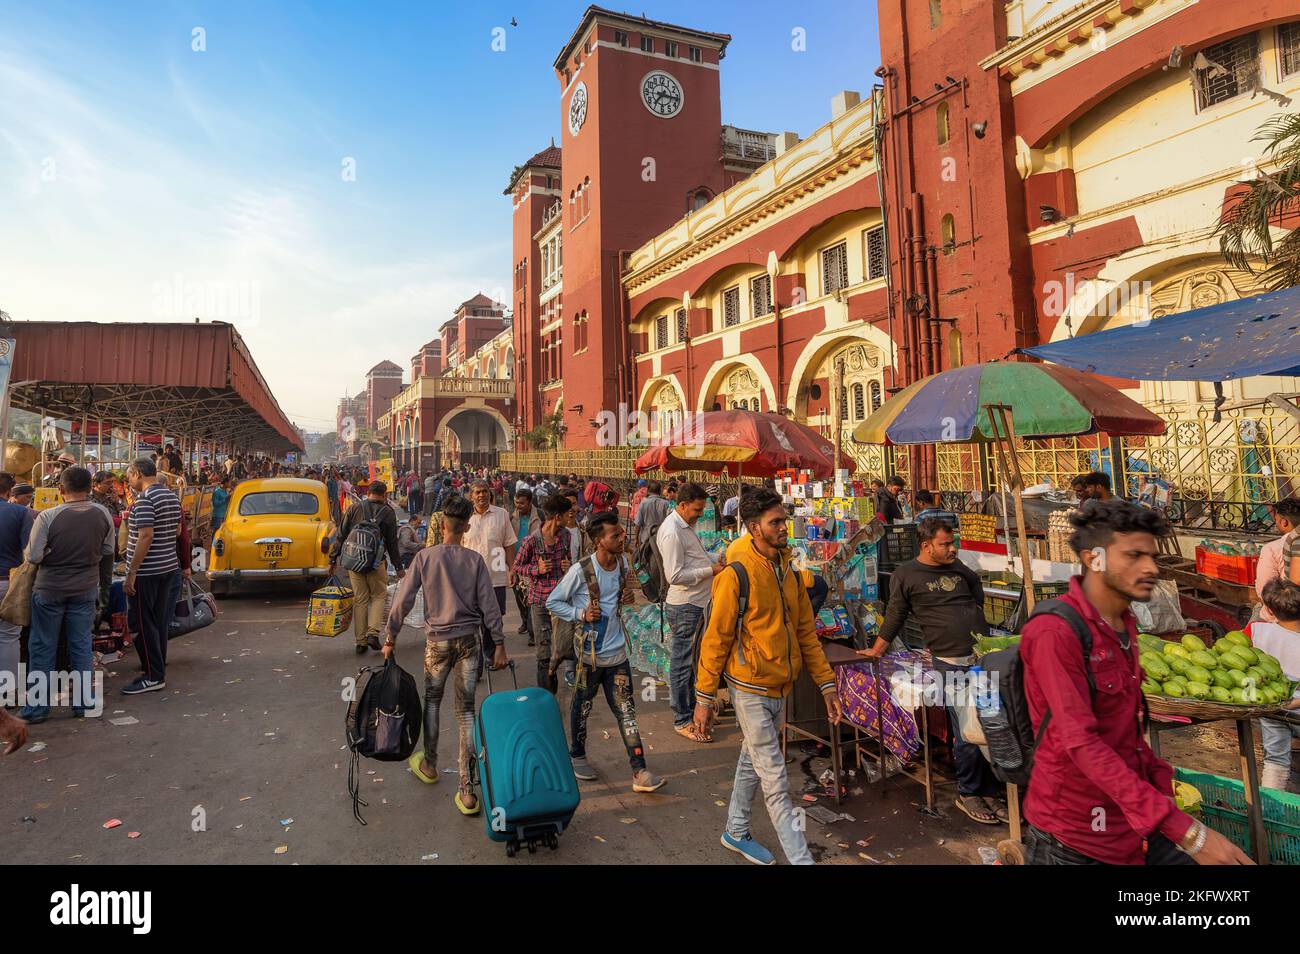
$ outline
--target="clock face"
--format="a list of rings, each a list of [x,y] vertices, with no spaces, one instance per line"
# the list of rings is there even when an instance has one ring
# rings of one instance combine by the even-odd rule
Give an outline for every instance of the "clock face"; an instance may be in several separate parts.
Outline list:
[[[571,135],[577,136],[586,118],[588,102],[587,88],[581,80],[576,86],[571,97],[568,113],[568,127]]]
[[[642,79],[641,96],[643,103],[650,112],[662,118],[670,118],[680,112],[684,99],[684,92],[679,82],[670,74],[661,70],[653,70]]]

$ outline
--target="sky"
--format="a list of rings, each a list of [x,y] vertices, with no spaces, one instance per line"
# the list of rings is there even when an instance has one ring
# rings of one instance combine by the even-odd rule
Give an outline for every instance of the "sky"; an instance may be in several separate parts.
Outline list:
[[[19,320],[170,321],[227,319],[237,326],[285,413],[307,431],[332,431],[337,398],[361,390],[367,369],[387,358],[409,370],[409,359],[465,299],[480,291],[506,302],[512,264],[509,199],[502,195],[511,169],[560,135],[560,88],[550,67],[588,4],[563,0],[499,3],[81,2],[0,2],[0,309]],[[734,36],[721,68],[724,124],[802,135],[829,121],[830,98],[841,89],[869,90],[879,58],[874,3],[640,0],[632,13]],[[497,27],[504,28],[504,50],[492,48]]]

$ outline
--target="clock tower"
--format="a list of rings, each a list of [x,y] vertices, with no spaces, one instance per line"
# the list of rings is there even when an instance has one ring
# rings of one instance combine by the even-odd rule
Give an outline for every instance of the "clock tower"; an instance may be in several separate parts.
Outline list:
[[[713,197],[729,184],[721,154],[720,64],[731,37],[590,7],[555,61],[562,117],[563,303],[560,330],[563,399],[566,447],[596,447],[597,430],[589,423],[604,409],[617,415],[622,402],[633,412],[638,396],[632,393],[632,359],[621,276],[625,255],[673,224],[699,203]]]

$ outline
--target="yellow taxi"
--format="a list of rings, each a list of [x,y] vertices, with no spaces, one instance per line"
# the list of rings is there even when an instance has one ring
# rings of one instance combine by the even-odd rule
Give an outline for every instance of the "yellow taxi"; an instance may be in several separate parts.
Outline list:
[[[328,577],[330,537],[334,531],[326,485],[320,481],[297,478],[269,478],[242,480],[231,493],[225,520],[213,536],[207,573],[213,592],[221,596],[242,581],[273,580],[302,580]]]

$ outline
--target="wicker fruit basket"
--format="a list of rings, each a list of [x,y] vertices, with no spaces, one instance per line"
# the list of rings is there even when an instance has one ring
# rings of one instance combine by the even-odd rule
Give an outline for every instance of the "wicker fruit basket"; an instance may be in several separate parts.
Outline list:
[[[1254,718],[1266,717],[1280,714],[1287,711],[1284,705],[1255,705],[1227,704],[1211,701],[1155,695],[1147,695],[1146,699],[1150,712],[1155,715],[1178,716],[1207,721],[1212,720]]]

